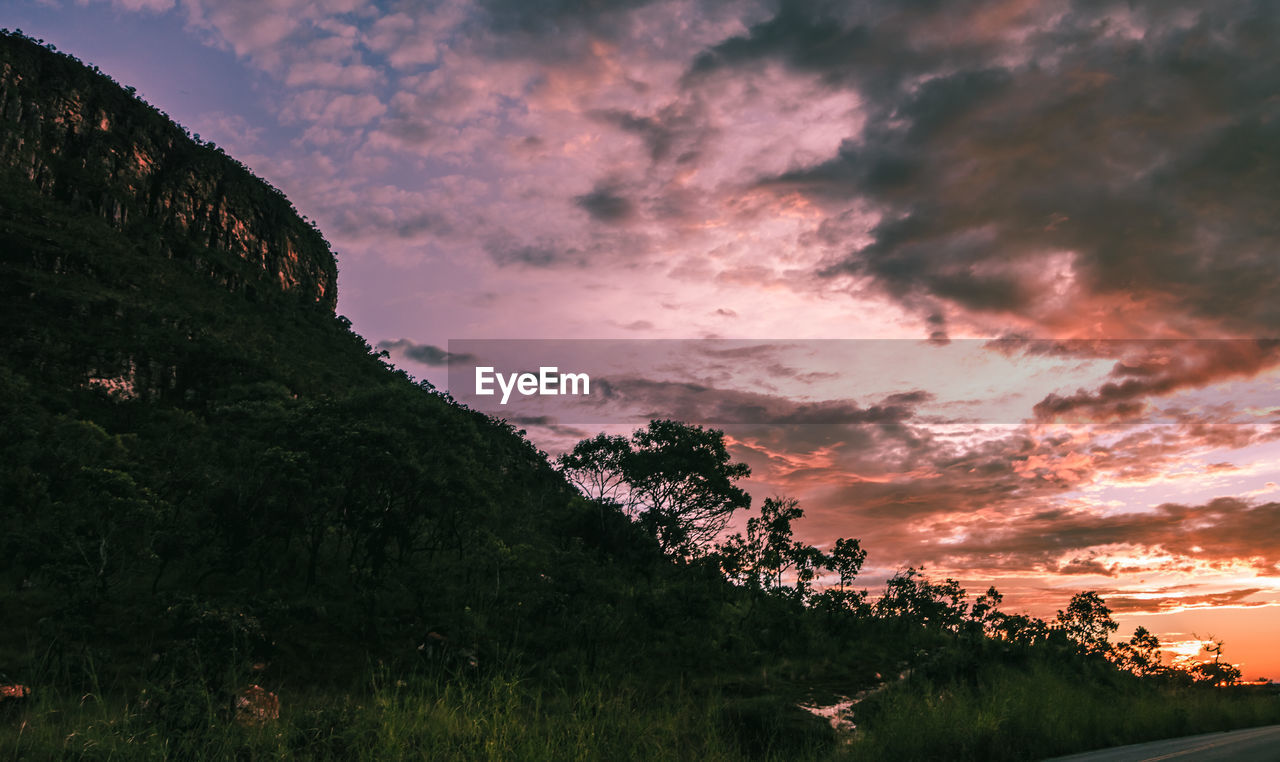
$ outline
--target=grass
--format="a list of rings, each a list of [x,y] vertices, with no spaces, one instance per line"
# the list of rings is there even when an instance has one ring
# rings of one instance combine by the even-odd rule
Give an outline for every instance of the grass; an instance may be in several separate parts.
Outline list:
[[[787,704],[765,698],[746,701],[680,689],[656,692],[641,686],[601,682],[574,690],[540,690],[518,679],[495,677],[456,682],[421,679],[400,681],[384,675],[349,696],[320,693],[281,694],[280,720],[250,727],[220,718],[210,702],[205,704],[201,723],[179,730],[169,729],[137,701],[41,692],[19,711],[7,711],[0,732],[0,759],[188,759],[497,760],[662,760],[817,759],[832,748],[832,737],[800,714],[789,715]]]
[[[1003,666],[987,670],[977,681],[932,682],[924,679],[910,680],[884,691],[868,709],[864,735],[856,745],[858,756],[865,759],[923,760],[1025,760],[1184,735],[1280,723],[1280,695],[1242,688],[1214,688],[1203,686],[1159,687],[1123,679],[1107,687],[1039,663],[1022,668]]]
[[[1156,687],[1125,679],[1105,687],[1042,663],[1021,667],[993,666],[974,680],[933,681],[915,677],[886,689],[857,708],[858,733],[851,743],[839,744],[823,722],[796,710],[792,701],[769,694],[749,697],[681,686],[657,687],[598,676],[574,687],[551,688],[503,675],[454,680],[424,677],[400,679],[383,670],[352,692],[280,689],[281,717],[258,726],[237,723],[201,694],[179,722],[142,703],[141,696],[39,691],[20,707],[11,705],[0,711],[0,759],[163,760],[207,759],[402,760],[736,760],[1022,760],[1153,739],[1280,722],[1280,697],[1273,692],[1195,687]]]

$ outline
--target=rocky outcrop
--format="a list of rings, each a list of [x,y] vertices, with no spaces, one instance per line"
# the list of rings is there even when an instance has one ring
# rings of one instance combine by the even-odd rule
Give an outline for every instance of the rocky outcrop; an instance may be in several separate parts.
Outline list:
[[[284,195],[211,144],[199,142],[161,113],[101,73],[19,34],[0,34],[0,171],[33,183],[41,193],[107,219],[115,227],[158,249],[164,256],[192,258],[196,266],[229,290],[254,292],[269,286],[333,310],[336,302],[336,263],[324,236],[300,217]]]

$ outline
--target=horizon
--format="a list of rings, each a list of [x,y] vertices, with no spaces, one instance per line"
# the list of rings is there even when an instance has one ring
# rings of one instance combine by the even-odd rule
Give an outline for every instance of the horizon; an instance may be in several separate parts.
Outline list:
[[[362,2],[245,4],[125,0],[112,3],[46,3],[10,10],[3,22],[99,68],[281,189],[332,243],[340,262],[338,311],[400,366],[444,389],[451,339],[890,339],[920,343],[936,355],[1011,337],[1079,343],[1023,358],[1037,393],[1015,401],[1012,421],[724,424],[734,457],[752,466],[751,495],[794,495],[806,512],[796,537],[821,546],[840,536],[860,537],[870,556],[856,587],[872,588],[906,565],[957,578],[973,595],[995,584],[1011,609],[1049,618],[1078,590],[1098,590],[1117,615],[1120,640],[1142,625],[1173,647],[1199,636],[1220,638],[1245,679],[1280,677],[1280,472],[1273,395],[1280,367],[1275,301],[1277,228],[1267,215],[1268,174],[1280,164],[1280,116],[1265,98],[1278,75],[1263,32],[1280,11],[1234,2],[1200,13],[1173,6],[981,3],[971,11],[869,6],[856,11],[764,4],[634,3],[612,8],[530,10],[520,2],[441,3],[419,12]],[[953,362],[850,364],[746,354],[636,374],[642,382],[694,384],[731,400],[745,377],[765,379],[755,402],[787,409],[812,399],[844,401],[864,411],[899,394],[908,413],[925,417],[930,401],[983,402],[1005,375],[998,346]],[[604,426],[528,424],[529,439],[553,455]],[[1185,342],[1121,354],[1105,342],[1135,339]]]

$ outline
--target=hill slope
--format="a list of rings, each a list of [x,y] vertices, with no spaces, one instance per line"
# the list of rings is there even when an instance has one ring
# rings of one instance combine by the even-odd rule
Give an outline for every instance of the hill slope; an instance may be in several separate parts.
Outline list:
[[[35,658],[54,658],[56,670],[81,671],[94,648],[110,657],[96,665],[141,674],[149,657],[192,638],[194,624],[212,617],[254,642],[253,654],[309,669],[319,657],[363,668],[366,654],[415,658],[428,630],[474,645],[499,630],[480,613],[505,609],[506,598],[542,583],[550,559],[565,546],[565,520],[582,506],[542,454],[508,426],[462,408],[390,367],[334,311],[336,267],[328,245],[277,192],[216,150],[193,141],[177,126],[104,76],[18,35],[0,36],[0,314],[7,333],[0,350],[0,579],[5,612],[19,612],[0,641],[0,673]]]

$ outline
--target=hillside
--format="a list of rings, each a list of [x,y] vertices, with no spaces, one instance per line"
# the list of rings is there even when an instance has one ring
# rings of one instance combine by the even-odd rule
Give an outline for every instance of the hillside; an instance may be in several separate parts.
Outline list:
[[[615,508],[587,502],[514,427],[467,409],[393,368],[334,311],[336,262],[325,241],[277,191],[98,72],[20,35],[0,35],[0,308],[8,333],[0,354],[0,602],[11,623],[0,636],[0,679],[59,684],[76,691],[103,680],[125,697],[154,685],[194,685],[225,700],[246,683],[345,686],[366,681],[371,663],[407,674],[460,668],[547,675],[658,668],[666,679],[732,656],[713,633],[718,607],[737,595],[714,565],[673,563],[654,540]],[[740,648],[757,648],[755,639],[736,638]]]
[[[401,637],[410,654],[430,630],[461,630],[453,596],[491,571],[455,562],[484,548],[524,543],[550,553],[548,526],[570,507],[572,492],[534,448],[509,427],[464,409],[388,367],[334,310],[336,262],[323,237],[297,215],[285,197],[216,149],[204,145],[103,75],[20,36],[4,35],[0,40],[0,303],[7,335],[0,351],[1,502],[5,611],[13,613],[0,652],[10,666],[32,645],[52,641],[69,669],[86,648],[155,652],[166,643],[165,617],[186,616],[178,608],[255,618],[280,659],[351,658],[362,668],[366,653],[389,653],[386,642]],[[413,578],[430,566],[439,598],[432,602]],[[521,583],[520,571],[504,571],[503,589]],[[304,621],[311,630],[303,637],[286,636]],[[112,659],[128,672],[141,662]]]

